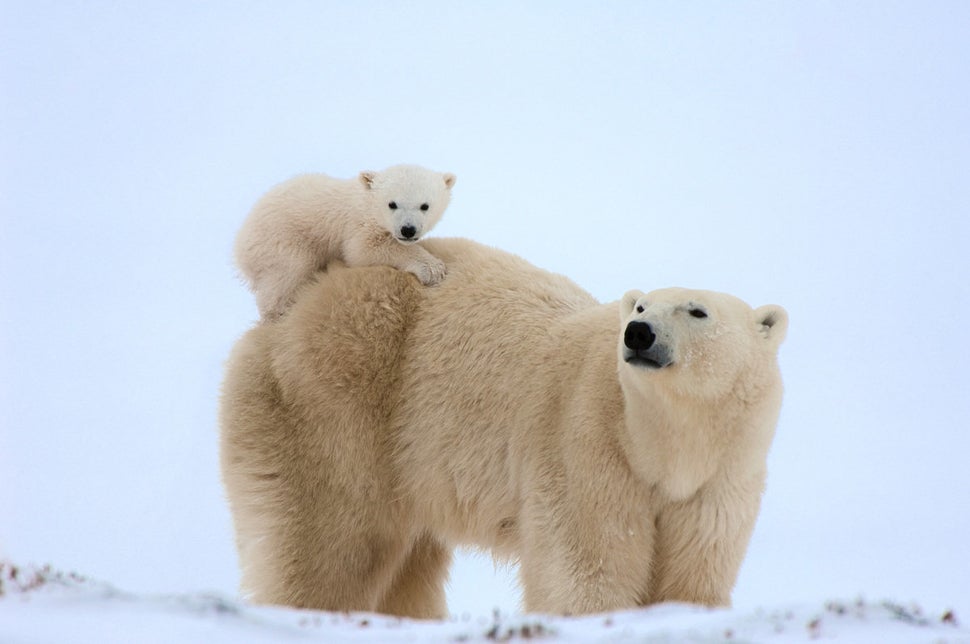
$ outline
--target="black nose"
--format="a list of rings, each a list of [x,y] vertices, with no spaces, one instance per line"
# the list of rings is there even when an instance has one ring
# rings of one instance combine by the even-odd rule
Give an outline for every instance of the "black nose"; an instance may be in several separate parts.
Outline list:
[[[640,321],[632,321],[627,325],[624,335],[624,342],[627,347],[633,350],[645,350],[650,348],[655,341],[656,337],[651,327],[648,323]]]
[[[410,225],[406,225],[401,227],[400,232],[402,237],[406,239],[410,239],[414,237],[417,231],[415,227]]]

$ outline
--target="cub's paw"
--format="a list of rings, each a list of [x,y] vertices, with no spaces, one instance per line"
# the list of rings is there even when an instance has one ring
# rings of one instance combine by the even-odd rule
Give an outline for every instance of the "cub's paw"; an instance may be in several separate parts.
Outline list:
[[[432,258],[416,265],[410,268],[409,272],[413,273],[423,285],[430,286],[438,284],[443,280],[446,274],[446,267],[444,262],[436,258]]]

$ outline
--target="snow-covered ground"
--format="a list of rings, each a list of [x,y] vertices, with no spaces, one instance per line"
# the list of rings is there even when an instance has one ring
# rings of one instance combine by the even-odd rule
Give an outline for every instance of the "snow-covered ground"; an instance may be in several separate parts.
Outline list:
[[[970,632],[953,612],[932,613],[912,604],[901,604],[889,601],[833,600],[811,604],[770,606],[754,610],[712,610],[686,605],[663,605],[641,610],[568,618],[538,615],[504,615],[496,611],[491,616],[465,615],[441,621],[417,621],[363,613],[342,614],[250,606],[217,594],[139,595],[51,568],[22,568],[0,562],[0,643],[14,644],[71,642],[77,644],[204,642],[208,644],[238,644],[291,641],[330,642],[457,642],[527,640],[574,642],[790,642],[832,641],[890,644],[970,642]]]

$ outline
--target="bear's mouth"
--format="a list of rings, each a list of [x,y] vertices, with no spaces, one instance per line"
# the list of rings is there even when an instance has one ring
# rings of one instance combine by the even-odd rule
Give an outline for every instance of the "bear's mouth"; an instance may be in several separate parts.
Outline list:
[[[636,350],[624,348],[624,361],[633,366],[652,369],[660,369],[669,366],[673,362],[666,359],[659,361],[656,352],[649,350]]]

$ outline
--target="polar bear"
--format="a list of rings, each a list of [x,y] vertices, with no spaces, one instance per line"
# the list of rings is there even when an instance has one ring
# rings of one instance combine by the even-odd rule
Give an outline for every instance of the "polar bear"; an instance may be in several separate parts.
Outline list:
[[[234,521],[244,592],[256,602],[341,611],[374,611],[421,618],[446,616],[444,585],[453,547],[467,544],[519,562],[526,611],[569,614],[616,610],[667,601],[727,605],[758,512],[766,474],[766,460],[783,396],[777,354],[787,327],[787,313],[779,306],[752,307],[724,293],[678,289],[628,293],[617,303],[601,304],[567,278],[538,269],[516,256],[460,239],[428,239],[428,250],[447,264],[449,278],[435,289],[424,289],[403,273],[382,267],[352,269],[335,266],[307,288],[280,323],[257,325],[238,341],[228,361],[220,408],[222,474]]]
[[[381,172],[363,171],[357,179],[341,180],[322,174],[308,174],[297,176],[274,187],[257,202],[238,233],[235,245],[236,263],[255,294],[261,317],[275,320],[289,307],[298,288],[307,282],[314,273],[334,260],[341,260],[349,266],[386,265],[412,273],[425,285],[436,285],[445,275],[445,264],[415,243],[438,222],[449,202],[451,189],[456,179],[455,174],[435,172],[416,165],[396,165]]]

